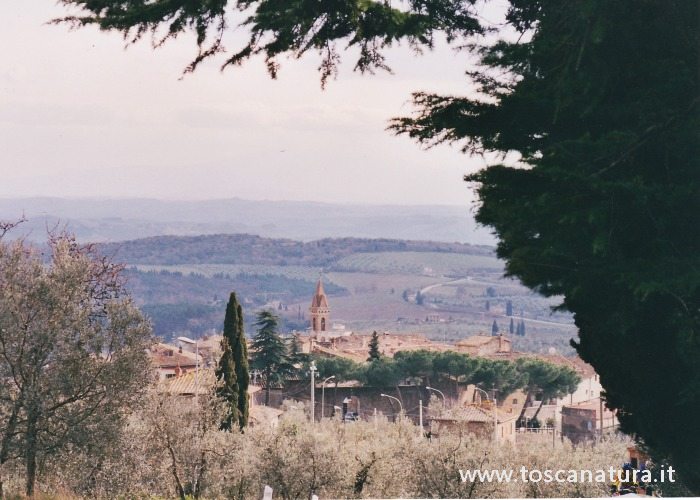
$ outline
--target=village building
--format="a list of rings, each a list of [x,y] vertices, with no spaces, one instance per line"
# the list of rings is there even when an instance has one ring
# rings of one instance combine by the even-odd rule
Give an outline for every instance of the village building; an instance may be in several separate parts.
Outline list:
[[[566,366],[577,372],[582,379],[574,393],[562,398],[549,400],[542,402],[540,394],[531,394],[529,402],[526,395],[521,389],[511,394],[498,395],[498,406],[504,412],[518,416],[525,404],[524,421],[532,420],[536,414],[541,426],[552,426],[560,431],[562,424],[562,410],[564,406],[583,404],[600,397],[602,388],[598,376],[590,366],[577,357],[567,357],[554,353],[540,354],[517,352],[512,349],[512,341],[505,335],[491,335],[481,334],[468,337],[457,342],[453,345],[431,341],[419,333],[404,332],[394,333],[385,331],[379,333],[379,349],[382,355],[393,357],[397,352],[422,349],[436,352],[455,351],[477,357],[515,361],[520,358],[535,357],[554,364]],[[343,357],[356,362],[366,362],[372,332],[348,332],[343,328],[326,328],[330,323],[330,306],[320,278],[311,301],[308,342],[304,342],[305,352],[330,357]],[[458,393],[455,397],[458,405],[472,405],[477,399],[472,385],[464,386],[458,385]]]
[[[599,397],[587,401],[569,405],[564,405],[561,410],[561,429],[562,435],[570,440],[575,444],[583,441],[594,440],[606,433],[616,430],[618,425],[618,421],[614,412],[605,407],[605,403]]]
[[[183,350],[183,348],[163,343],[157,343],[152,346],[148,352],[151,362],[156,370],[159,380],[163,380],[173,378],[187,373],[196,371],[198,367],[202,368],[204,365],[202,356]]]
[[[541,426],[551,425],[574,438],[598,432],[600,417],[596,415],[602,389],[599,378],[592,368],[581,360],[555,354],[536,354],[513,351],[511,340],[503,335],[477,335],[465,338],[453,345],[431,341],[420,333],[381,331],[379,335],[379,349],[382,355],[390,357],[401,351],[422,350],[437,352],[455,351],[477,357],[514,361],[526,357],[535,357],[556,364],[570,367],[581,376],[581,382],[575,392],[563,398],[548,400],[541,405],[540,395],[534,393],[526,403],[527,394],[520,390],[510,394],[495,395],[498,402],[497,425],[499,435],[507,442],[515,439],[516,422],[525,404],[524,420],[532,419],[536,413]],[[214,383],[210,375],[220,356],[221,335],[209,335],[197,340],[178,341],[178,346],[157,343],[150,351],[151,358],[161,380],[167,381],[167,392],[183,396],[193,397]],[[294,333],[301,341],[303,352],[330,357],[343,357],[359,363],[366,361],[373,332],[355,332],[345,329],[344,325],[331,323],[331,307],[320,278],[311,300],[308,330],[304,333]],[[473,385],[449,384],[443,389],[463,413],[456,417],[452,415],[435,417],[431,424],[436,431],[459,428],[474,433],[481,432],[489,421],[493,427],[493,411],[486,417],[483,409],[492,403],[481,399]],[[256,386],[251,383],[251,422],[274,424],[279,414],[269,415],[261,404],[255,404]],[[352,393],[360,391],[353,381],[334,386],[333,394],[344,387]],[[616,425],[615,415],[610,412],[604,414],[604,428]],[[379,394],[362,394],[365,401],[376,396],[381,404]],[[420,397],[427,402],[431,396],[427,393]],[[362,388],[365,393],[374,388]],[[422,392],[426,389],[415,387]]]
[[[214,370],[210,368],[197,370],[179,374],[173,377],[165,378],[159,382],[158,389],[160,393],[181,398],[186,401],[211,395],[216,383],[216,378]],[[261,426],[276,427],[283,412],[278,409],[261,405],[256,403],[256,395],[263,389],[257,385],[249,384],[248,389],[249,405],[249,426]]]
[[[494,439],[499,443],[516,444],[516,429],[517,413],[511,411],[507,412],[498,407],[494,412],[493,403],[485,401],[479,405],[473,404],[462,407],[443,416],[435,417],[429,419],[430,430],[431,436],[438,437],[442,434],[461,433],[487,439]]]
[[[512,353],[512,342],[501,334],[495,336],[479,334],[481,335],[472,336],[459,341],[455,345],[455,350],[469,355],[485,357],[499,355],[506,355]]]

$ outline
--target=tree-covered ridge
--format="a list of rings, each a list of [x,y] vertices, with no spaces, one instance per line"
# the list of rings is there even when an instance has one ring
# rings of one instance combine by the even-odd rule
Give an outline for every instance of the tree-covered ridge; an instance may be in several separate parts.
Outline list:
[[[399,252],[441,252],[488,256],[493,256],[493,251],[490,247],[466,244],[425,241],[412,241],[388,239],[330,238],[307,242],[285,239],[267,238],[246,234],[183,236],[159,236],[121,242],[100,244],[99,248],[106,255],[113,255],[121,261],[131,264],[162,264],[166,265],[211,263],[224,264],[304,265],[318,267],[328,266],[346,256],[356,253]]]

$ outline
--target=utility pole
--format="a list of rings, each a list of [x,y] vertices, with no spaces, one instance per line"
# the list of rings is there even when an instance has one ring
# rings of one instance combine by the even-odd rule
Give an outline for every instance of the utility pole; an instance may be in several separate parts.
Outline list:
[[[310,366],[311,380],[311,406],[310,410],[311,422],[313,425],[315,422],[315,374],[317,370],[316,366],[314,361],[312,361]]]
[[[494,443],[498,443],[498,427],[497,408],[497,401],[495,395],[495,391],[494,389],[493,406],[494,430]]]

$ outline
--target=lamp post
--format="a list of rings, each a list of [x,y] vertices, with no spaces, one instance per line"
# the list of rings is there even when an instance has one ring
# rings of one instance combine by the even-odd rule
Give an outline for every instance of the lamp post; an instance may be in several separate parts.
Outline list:
[[[443,406],[446,407],[446,398],[444,393],[438,389],[427,386],[426,385],[426,389],[432,391],[434,391],[441,395],[443,399]]]
[[[321,419],[322,421],[324,417],[325,397],[325,384],[330,380],[335,378],[335,376],[333,375],[328,377],[323,381],[322,386],[322,398],[321,415]]]
[[[396,400],[398,402],[400,409],[399,416],[401,416],[403,412],[403,407],[400,400],[398,398],[385,394],[381,393],[380,396]]]
[[[315,423],[315,375],[317,368],[314,361],[312,361],[310,366],[311,380],[311,407],[310,411],[311,419],[311,424]]]
[[[497,443],[498,439],[498,427],[497,410],[497,406],[495,396],[492,401],[493,407],[494,430],[494,443]],[[487,392],[475,386],[475,390],[480,391],[486,395],[487,400],[491,400]]]

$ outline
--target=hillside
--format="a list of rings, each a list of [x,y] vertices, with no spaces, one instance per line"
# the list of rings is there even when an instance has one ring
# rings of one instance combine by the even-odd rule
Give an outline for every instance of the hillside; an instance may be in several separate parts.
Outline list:
[[[303,330],[307,327],[308,306],[317,278],[322,274],[331,305],[331,321],[354,331],[388,330],[397,332],[420,333],[434,339],[453,341],[478,333],[490,333],[495,323],[501,332],[509,333],[511,323],[524,322],[528,330],[526,337],[512,337],[517,349],[528,351],[547,351],[552,348],[564,353],[570,353],[568,342],[576,332],[570,314],[551,311],[559,300],[543,298],[513,280],[503,278],[503,263],[494,256],[492,248],[465,244],[387,239],[331,238],[307,242],[242,234],[220,234],[195,237],[163,236],[99,245],[102,252],[128,264],[128,287],[140,307],[151,317],[157,334],[166,338],[182,334],[196,337],[208,331],[221,329],[226,300],[230,291],[236,291],[244,306],[247,332],[253,332],[254,313],[261,308],[272,308],[281,316],[284,331]]]
[[[493,261],[494,257],[493,248],[456,243],[447,243],[428,241],[409,241],[389,239],[329,238],[308,242],[304,242],[287,239],[275,239],[246,234],[218,234],[188,237],[180,236],[159,236],[115,243],[100,244],[100,248],[104,254],[113,256],[117,259],[132,264],[258,264],[263,265],[327,267],[352,254],[391,252],[431,252],[482,256]]]

